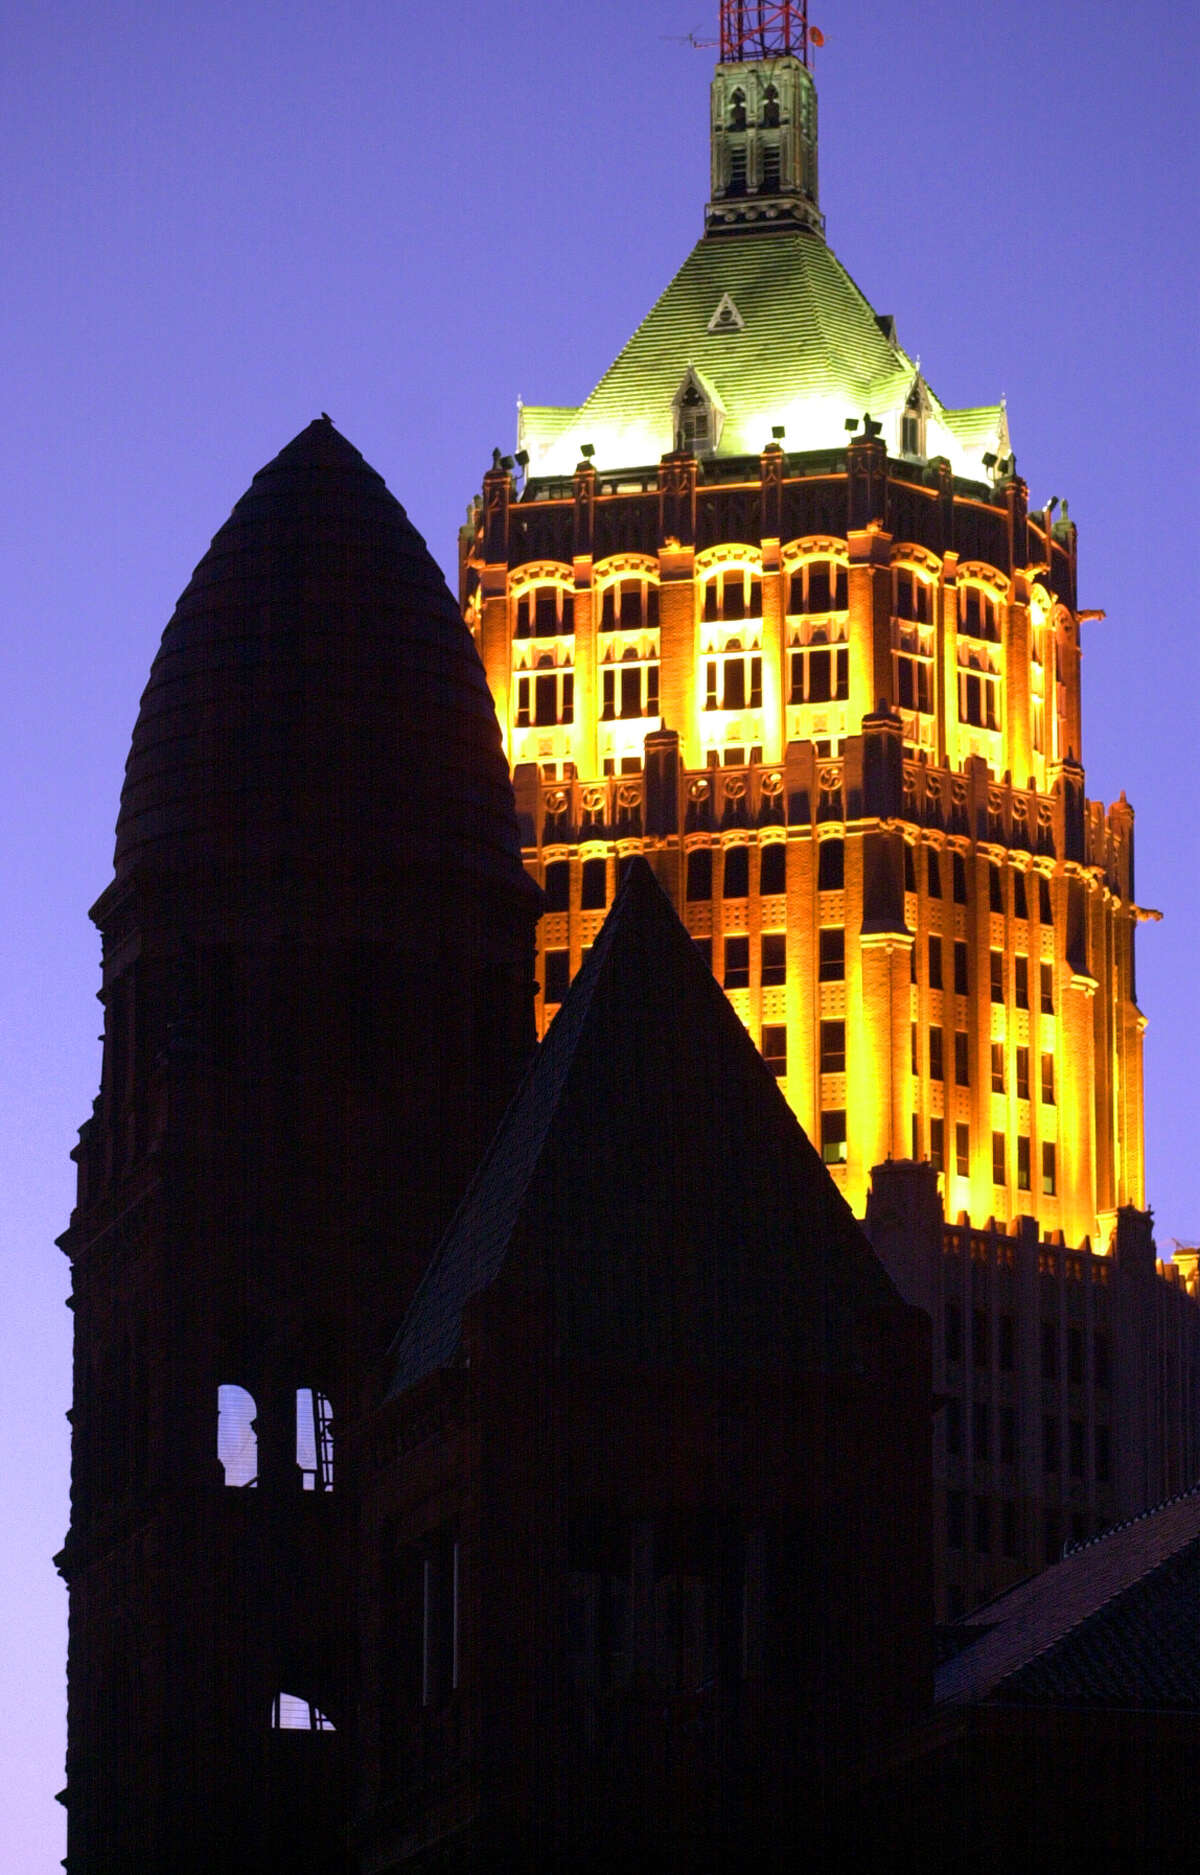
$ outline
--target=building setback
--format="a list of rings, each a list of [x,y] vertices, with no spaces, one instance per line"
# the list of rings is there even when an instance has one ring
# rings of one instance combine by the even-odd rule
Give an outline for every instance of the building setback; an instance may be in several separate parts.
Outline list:
[[[953,1398],[936,1443],[939,1608],[954,1616],[1084,1535],[1167,1494],[1200,1472],[1200,1329],[1195,1272],[1156,1264],[1144,1189],[1142,1033],[1134,970],[1134,881],[1132,808],[1088,800],[1082,758],[1079,609],[1075,525],[1055,503],[1031,512],[1002,405],[951,411],[827,246],[818,195],[816,101],[802,7],[726,8],[711,98],[711,188],[702,237],[617,359],[578,408],[523,407],[517,458],[497,458],[460,540],[461,601],[486,669],[514,776],[526,867],[547,894],[539,935],[539,1025],[544,1032],[587,954],[630,857],[645,855],[853,1209],[865,1218],[897,1281],[934,1316],[938,1388]]]

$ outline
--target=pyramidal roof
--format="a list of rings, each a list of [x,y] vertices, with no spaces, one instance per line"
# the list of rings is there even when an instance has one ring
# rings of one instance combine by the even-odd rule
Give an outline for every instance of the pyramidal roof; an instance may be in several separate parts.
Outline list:
[[[848,1358],[858,1310],[897,1304],[896,1293],[742,1025],[643,859],[632,863],[605,925],[519,1090],[419,1289],[393,1348],[392,1393],[455,1361],[467,1304],[497,1284],[516,1283],[552,1295],[562,1345],[596,1358],[793,1369]]]
[[[725,413],[715,457],[757,456],[770,440],[773,426],[783,425],[788,452],[845,448],[847,419],[869,413],[884,425],[883,440],[891,453],[900,453],[900,419],[918,376],[918,364],[895,339],[824,240],[811,231],[776,231],[707,235],[698,242],[669,286],[584,403],[573,410],[525,405],[520,414],[520,447],[529,452],[531,476],[570,475],[579,460],[581,444],[592,444],[599,472],[651,464],[674,447],[672,404],[690,366],[711,384]],[[949,412],[927,388],[926,456],[945,455],[957,475],[986,482],[985,452],[1006,453],[1007,433],[1002,405]],[[726,294],[742,321],[713,322]]]

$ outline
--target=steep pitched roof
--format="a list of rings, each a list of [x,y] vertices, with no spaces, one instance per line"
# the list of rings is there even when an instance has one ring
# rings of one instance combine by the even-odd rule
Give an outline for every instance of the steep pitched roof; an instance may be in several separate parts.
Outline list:
[[[783,1365],[845,1358],[856,1309],[896,1303],[896,1293],[738,1019],[643,859],[631,864],[617,900],[431,1264],[393,1348],[393,1394],[455,1359],[465,1307],[529,1253],[554,1294],[563,1340],[591,1352],[622,1350],[631,1358]]]
[[[885,443],[898,449],[900,417],[917,368],[824,241],[812,232],[771,232],[703,237],[587,400],[575,412],[526,405],[521,414],[521,444],[530,452],[532,476],[570,474],[585,443],[593,446],[599,471],[652,464],[673,447],[672,401],[689,364],[715,388],[726,414],[717,456],[757,455],[770,439],[772,426],[784,424],[788,451],[844,448],[846,418],[868,412],[885,422]],[[959,475],[984,477],[980,456],[994,438],[999,407],[990,422],[958,424],[931,395],[927,453],[945,453]],[[735,303],[743,324],[710,329],[714,312],[727,293]]]
[[[938,1670],[937,1697],[941,1704],[1000,1703],[1129,1705],[1200,1709],[1200,1486],[1066,1555],[1060,1563],[1023,1583],[970,1617],[970,1629],[986,1631]]]

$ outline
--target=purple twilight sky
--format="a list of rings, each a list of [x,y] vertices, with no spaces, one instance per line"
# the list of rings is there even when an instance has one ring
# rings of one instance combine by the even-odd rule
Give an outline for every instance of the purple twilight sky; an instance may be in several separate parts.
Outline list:
[[[73,1201],[69,1149],[98,1084],[98,942],[85,914],[107,880],[127,738],[158,637],[194,564],[257,468],[323,409],[384,475],[449,570],[457,525],[496,443],[513,448],[516,400],[577,402],[605,368],[697,238],[707,186],[707,85],[715,53],[686,43],[714,37],[718,0],[606,0],[419,7],[405,0],[9,1],[0,33],[4,284],[0,310],[8,389],[0,550],[4,582],[2,1007],[9,1066],[3,1093],[4,1282],[0,1355],[6,1494],[1,1557],[4,1862],[21,1875],[52,1869],[61,1855],[65,1597],[48,1561],[66,1531],[70,1328],[66,1264],[54,1245]],[[1080,527],[1081,605],[1107,608],[1107,623],[1086,627],[1085,756],[1090,794],[1110,802],[1123,787],[1138,810],[1138,897],[1167,916],[1138,939],[1147,1046],[1149,1188],[1161,1245],[1200,1236],[1194,1085],[1200,1026],[1200,859],[1193,819],[1200,653],[1191,620],[1197,496],[1196,20],[1166,0],[1131,8],[1111,0],[819,0],[822,190],[831,244],[951,405],[1008,398],[1015,449],[1034,504],[1066,494]]]

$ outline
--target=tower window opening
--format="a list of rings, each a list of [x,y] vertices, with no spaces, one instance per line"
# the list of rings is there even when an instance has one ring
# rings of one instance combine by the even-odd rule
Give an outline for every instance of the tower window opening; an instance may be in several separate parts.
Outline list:
[[[1040,966],[1040,1008],[1042,1014],[1051,1016],[1054,1012],[1054,967],[1052,963],[1044,962]]]
[[[778,194],[781,186],[781,152],[778,144],[770,144],[763,147],[761,154],[761,191],[766,194]]]
[[[901,636],[893,652],[896,702],[899,708],[923,714],[932,713],[932,660],[917,648],[915,642],[911,645]]]
[[[1016,1070],[1017,1096],[1019,1100],[1028,1101],[1030,1097],[1030,1075],[1029,1052],[1028,1048],[1024,1046],[1018,1046],[1016,1052]]]
[[[760,893],[766,896],[781,894],[786,891],[786,860],[787,850],[784,842],[773,842],[761,848],[760,873]]]
[[[930,1080],[941,1083],[944,1079],[943,1050],[943,1029],[939,1026],[932,1026],[929,1033]]]
[[[1055,1105],[1055,1089],[1054,1056],[1052,1052],[1042,1052],[1041,1057],[1040,1091],[1042,1103],[1049,1106]]]
[[[1013,916],[1019,919],[1028,920],[1028,904],[1026,880],[1022,872],[1016,869],[1013,873]]]
[[[931,935],[928,941],[928,971],[929,989],[940,991],[943,987],[943,951],[941,937]]]
[[[748,170],[746,145],[742,144],[735,144],[729,147],[729,172],[725,195],[731,197],[742,197],[746,195]],[[736,128],[744,127],[738,124]]]
[[[749,848],[743,844],[726,848],[724,855],[723,878],[723,896],[727,899],[745,899],[749,892]]]
[[[818,852],[818,891],[839,891],[844,889],[845,873],[844,857],[845,853],[844,842],[838,838],[820,841]]]
[[[327,1715],[314,1703],[296,1695],[280,1692],[273,1699],[271,1711],[271,1729],[280,1730],[316,1732],[333,1732],[337,1729]]]
[[[1038,874],[1038,914],[1040,922],[1046,926],[1051,926],[1053,919],[1050,890],[1050,884],[1044,875]]]
[[[1054,1142],[1042,1142],[1042,1189],[1045,1196],[1055,1196],[1057,1189],[1056,1166],[1056,1147]]]
[[[733,711],[762,708],[762,654],[743,654],[739,652],[711,656],[705,660],[705,708]]]
[[[1005,1047],[1003,1042],[991,1042],[991,1087],[993,1094],[1003,1094],[1005,1090]]]
[[[256,1405],[251,1394],[239,1386],[226,1384],[218,1387],[218,1430],[217,1437],[218,1457],[223,1467],[225,1486],[232,1488],[254,1488],[258,1483]]]
[[[849,654],[846,646],[824,647],[811,646],[791,650],[791,683],[789,700],[793,705],[809,703],[825,703],[847,700],[849,693]]]
[[[515,636],[519,639],[538,637],[569,635],[574,631],[574,596],[570,591],[559,585],[543,585],[522,593],[517,601]]]
[[[1001,869],[995,862],[989,862],[988,872],[989,880],[989,906],[992,913],[1003,914],[1005,909],[1003,885],[1003,877]]]
[[[1027,1191],[1031,1190],[1030,1139],[1026,1136],[1019,1136],[1017,1140],[1017,1185],[1019,1190]]]
[[[1004,1133],[994,1131],[992,1135],[992,1180],[994,1185],[1003,1186],[1007,1183],[1006,1162],[1006,1142]]]
[[[1018,1010],[1029,1010],[1029,974],[1028,957],[1018,955],[1014,960],[1014,1004]]]
[[[927,895],[933,899],[941,899],[942,895],[941,876],[939,856],[936,850],[931,847],[926,849],[927,857]]]
[[[789,585],[789,612],[796,615],[842,612],[847,611],[847,567],[826,559],[815,559],[804,563],[792,573]]]
[[[969,1127],[968,1123],[958,1122],[955,1127],[955,1164],[956,1176],[964,1179],[968,1177],[970,1168]]]
[[[827,1165],[845,1165],[847,1160],[846,1110],[823,1110],[821,1116],[821,1150],[823,1162]]]
[[[747,126],[746,100],[744,91],[739,88],[732,92],[730,100],[730,110],[728,128],[737,131],[745,130]]]
[[[900,447],[902,455],[918,457],[925,453],[925,411],[924,402],[919,388],[915,387],[909,397],[901,417],[900,430]]]
[[[955,1083],[963,1087],[969,1086],[969,1039],[967,1031],[955,1031]]]
[[[432,1543],[422,1561],[422,1705],[429,1708],[443,1704],[459,1686],[460,1674],[459,1646],[460,1544],[444,1535]]]
[[[762,1057],[776,1079],[784,1079],[787,1075],[787,1030],[785,1025],[779,1024],[763,1025],[762,1034]]]
[[[689,902],[711,900],[713,888],[712,852],[709,847],[691,849],[687,856],[686,897]]]
[[[773,128],[780,125],[780,107],[777,87],[773,84],[768,84],[764,90],[761,117],[761,123],[763,127]]]
[[[739,935],[726,937],[724,948],[724,986],[727,990],[749,988],[749,937]]]
[[[786,981],[786,934],[780,933],[764,933],[761,938],[760,958],[761,972],[760,980],[763,987],[773,987],[783,985]]]
[[[1005,999],[1004,990],[1004,963],[1003,952],[993,949],[990,953],[990,1000],[994,1003],[1003,1003]]]
[[[973,585],[964,585],[960,590],[960,610],[959,631],[964,635],[992,642],[999,642],[1000,634],[997,601],[980,587]]]
[[[581,910],[603,910],[607,903],[607,860],[602,857],[594,857],[583,860],[581,871]]]
[[[966,725],[994,730],[999,729],[999,680],[996,674],[959,670],[959,719]]]
[[[944,1119],[935,1116],[930,1119],[930,1145],[929,1158],[935,1172],[940,1173],[944,1170],[945,1136]]]
[[[554,860],[545,864],[543,887],[545,898],[545,909],[549,912],[567,911],[569,907],[569,891],[570,869],[568,860]]]
[[[967,901],[967,887],[966,868],[964,856],[959,851],[954,851],[952,855],[952,881],[953,901],[958,904],[966,905]]]
[[[329,1400],[317,1390],[302,1388],[296,1393],[296,1433],[295,1456],[304,1490],[324,1492],[333,1489],[333,1413]]]
[[[845,977],[845,935],[843,929],[829,927],[820,929],[818,944],[818,973],[820,981],[842,981]]]
[[[845,1072],[846,1052],[844,1020],[821,1021],[819,1031],[819,1070],[821,1074],[841,1074]]]
[[[602,632],[652,630],[658,627],[658,587],[645,579],[626,578],[604,587],[601,597],[601,613],[600,628]]]
[[[933,622],[933,587],[910,568],[899,567],[894,570],[894,617],[900,620],[928,625]]]
[[[964,996],[969,995],[969,956],[967,943],[962,940],[954,940],[954,989],[956,994]]]

